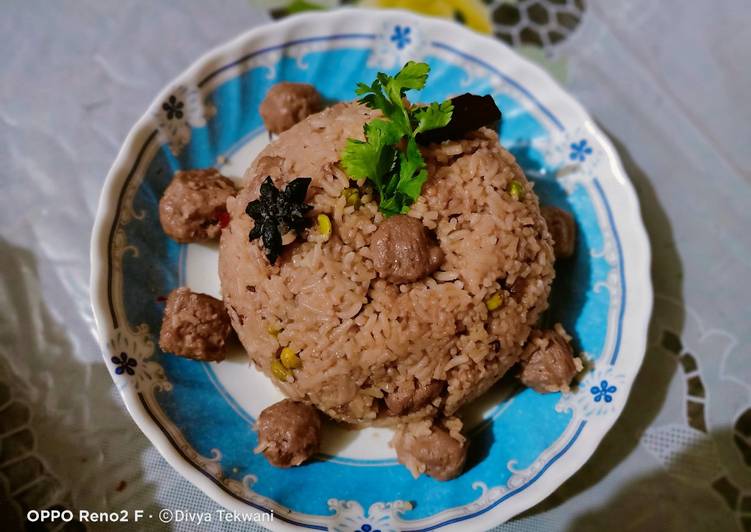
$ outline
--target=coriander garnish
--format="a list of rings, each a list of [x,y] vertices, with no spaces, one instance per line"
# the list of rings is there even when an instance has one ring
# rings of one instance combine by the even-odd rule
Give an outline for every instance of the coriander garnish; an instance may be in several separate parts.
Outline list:
[[[361,96],[360,102],[373,109],[380,109],[385,117],[374,119],[364,125],[365,141],[349,139],[342,153],[342,165],[349,175],[356,179],[367,179],[374,183],[380,197],[379,209],[386,216],[409,212],[410,207],[420,194],[423,185],[427,178],[426,164],[419,150],[416,138],[418,134],[446,126],[452,118],[453,106],[449,100],[424,106],[411,107],[405,100],[407,90],[422,89],[425,85],[430,68],[427,64],[410,61],[393,77],[380,72],[370,86],[359,83],[355,93]],[[405,140],[403,150],[396,146]]]

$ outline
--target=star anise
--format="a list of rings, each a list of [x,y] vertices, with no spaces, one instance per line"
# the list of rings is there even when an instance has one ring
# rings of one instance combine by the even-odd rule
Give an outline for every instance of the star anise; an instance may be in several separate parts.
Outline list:
[[[306,225],[305,214],[314,207],[304,203],[308,187],[312,179],[305,177],[297,178],[287,184],[285,189],[281,191],[274,186],[271,176],[267,176],[260,188],[260,197],[256,200],[249,202],[246,208],[246,212],[254,221],[254,226],[249,235],[250,242],[261,237],[268,261],[273,265],[282,251],[282,235],[288,231],[293,229],[299,236]]]

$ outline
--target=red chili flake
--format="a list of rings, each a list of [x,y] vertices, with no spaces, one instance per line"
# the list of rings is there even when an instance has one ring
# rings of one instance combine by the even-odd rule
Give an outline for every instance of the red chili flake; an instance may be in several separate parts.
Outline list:
[[[167,301],[167,297],[165,296],[158,296],[156,299],[156,301],[162,303]]]
[[[122,492],[126,487],[127,486],[127,482],[124,480],[120,480],[115,489],[118,492]]]
[[[219,207],[220,208],[215,209],[214,216],[217,220],[219,224],[220,228],[224,228],[228,226],[230,221],[230,216],[228,212],[223,208]]]

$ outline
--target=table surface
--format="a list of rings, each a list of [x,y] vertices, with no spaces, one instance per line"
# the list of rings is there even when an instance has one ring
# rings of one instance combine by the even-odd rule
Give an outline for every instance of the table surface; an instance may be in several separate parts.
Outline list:
[[[613,139],[638,193],[652,248],[655,307],[646,359],[623,415],[586,466],[543,503],[497,530],[751,530],[751,359],[749,355],[751,282],[751,183],[751,4],[746,0],[715,2],[668,0],[587,1],[543,2],[549,10],[570,10],[562,40],[552,45],[550,25],[535,38],[522,30],[541,18],[525,1],[491,0],[498,35],[512,41],[521,53],[542,64],[578,98]],[[270,18],[268,7],[242,0],[213,2],[210,10],[199,0],[101,2],[93,0],[35,1],[7,0],[0,7],[0,279],[0,513],[15,529],[21,525],[19,508],[58,506],[72,509],[157,511],[162,508],[212,512],[219,507],[170,468],[131,421],[117,396],[99,352],[89,300],[89,239],[101,185],[127,132],[160,89],[206,50]],[[141,529],[197,530],[196,525],[153,521]],[[236,530],[239,526],[214,522],[211,530]],[[400,5],[427,4],[403,0]]]

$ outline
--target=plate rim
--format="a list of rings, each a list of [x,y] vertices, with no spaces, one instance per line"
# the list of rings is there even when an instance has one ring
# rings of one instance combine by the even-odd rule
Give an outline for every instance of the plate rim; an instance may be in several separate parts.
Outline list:
[[[152,134],[152,116],[173,89],[186,79],[195,79],[210,63],[227,58],[232,59],[237,49],[256,38],[262,41],[274,37],[268,33],[303,24],[314,25],[322,19],[345,19],[352,16],[372,18],[374,26],[395,15],[436,28],[442,26],[447,33],[457,32],[477,41],[484,47],[501,47],[513,54],[523,65],[526,73],[552,93],[558,105],[566,106],[582,118],[582,124],[604,149],[607,162],[614,178],[622,189],[624,210],[632,213],[633,223],[628,233],[642,253],[636,265],[641,282],[639,295],[640,336],[631,340],[637,348],[631,355],[634,361],[634,370],[627,383],[626,396],[606,423],[601,437],[579,440],[576,454],[571,454],[558,468],[558,474],[553,482],[538,483],[535,490],[528,491],[518,508],[502,517],[500,505],[466,520],[477,526],[495,526],[536,505],[558,488],[587,462],[621,415],[645,356],[653,302],[653,292],[651,276],[651,249],[637,194],[611,141],[580,103],[541,67],[522,56],[504,43],[444,19],[430,17],[399,9],[341,8],[327,11],[302,13],[254,27],[204,53],[174,78],[166,83],[128,133],[105,179],[99,198],[92,234],[90,252],[90,296],[100,349],[106,364],[109,357],[107,345],[112,330],[107,313],[107,295],[111,283],[107,271],[109,241],[112,236],[119,194],[127,178],[128,169],[135,159],[135,150]],[[145,409],[134,390],[129,392],[119,389],[119,393],[133,421],[172,468],[218,504],[232,510],[249,513],[262,511],[232,497],[181,455]],[[271,524],[274,528],[296,530],[296,526],[277,519]],[[448,522],[441,525],[445,529],[462,526],[463,520],[455,523]],[[630,297],[625,306],[634,305],[634,297]],[[627,286],[625,293],[635,290]]]

